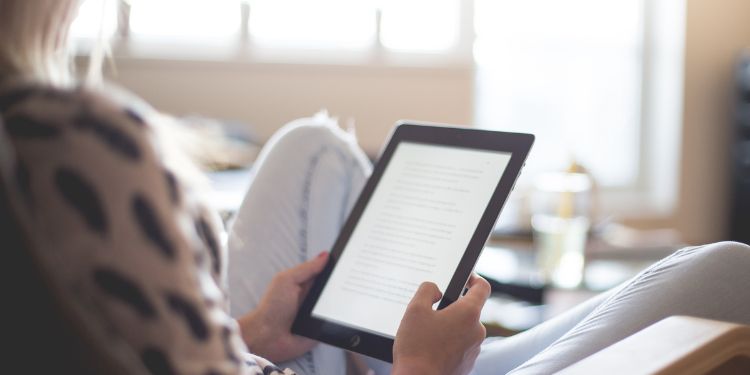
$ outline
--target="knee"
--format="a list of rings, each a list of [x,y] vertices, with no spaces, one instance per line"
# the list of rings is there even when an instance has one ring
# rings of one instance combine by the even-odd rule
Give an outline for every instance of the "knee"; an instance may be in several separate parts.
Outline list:
[[[356,145],[356,141],[353,135],[339,128],[336,119],[330,117],[323,113],[319,113],[312,117],[297,119],[285,125],[279,129],[269,142],[275,144],[275,147],[282,147],[300,151],[311,146],[315,148],[325,147],[338,148],[346,148],[353,144]]]
[[[346,164],[357,168],[367,175],[371,169],[370,160],[359,146],[353,133],[348,132],[340,128],[336,120],[323,113],[319,113],[312,117],[297,119],[285,125],[268,141],[267,148],[276,150],[287,155],[292,155],[296,158],[306,159],[323,151],[327,153],[336,155],[338,159]]]
[[[742,243],[729,241],[724,241],[706,245],[701,249],[702,256],[726,264],[731,264],[736,262],[740,264],[750,262],[750,246]]]
[[[693,248],[685,249],[684,256],[678,256],[676,259],[678,264],[682,264],[703,274],[712,274],[717,276],[722,274],[727,275],[735,273],[735,270],[745,273],[750,265],[750,246],[737,242],[725,241],[705,245]]]

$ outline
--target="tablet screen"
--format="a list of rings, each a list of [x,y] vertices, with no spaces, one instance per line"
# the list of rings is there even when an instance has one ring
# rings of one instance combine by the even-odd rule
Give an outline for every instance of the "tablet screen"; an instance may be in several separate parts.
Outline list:
[[[387,337],[394,337],[407,306],[419,285],[425,281],[433,281],[444,293],[506,168],[512,153],[401,141],[397,146],[392,157],[350,237],[329,279],[312,311],[313,316]]]

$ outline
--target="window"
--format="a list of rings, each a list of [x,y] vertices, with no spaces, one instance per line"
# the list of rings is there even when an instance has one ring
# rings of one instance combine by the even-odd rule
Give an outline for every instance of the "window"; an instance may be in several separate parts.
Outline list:
[[[141,44],[145,41],[174,42],[188,41],[194,45],[205,41],[210,42],[244,35],[248,38],[235,38],[256,48],[277,49],[340,50],[364,50],[382,47],[386,51],[414,53],[453,53],[458,50],[462,40],[460,32],[463,8],[462,0],[363,0],[357,1],[337,0],[85,0],[74,26],[75,37],[94,37],[100,28],[101,10],[105,4],[117,5],[129,11],[121,13],[120,39],[137,39]],[[113,33],[118,26],[113,6],[108,6],[110,15],[104,22],[106,32]]]
[[[475,23],[477,35],[475,54],[477,65],[477,122],[484,127],[532,132],[538,135],[534,149],[545,156],[531,159],[525,173],[547,170],[562,170],[573,158],[591,171],[598,183],[605,187],[623,187],[635,185],[639,177],[641,122],[641,90],[643,59],[643,31],[644,13],[642,0],[522,0],[477,0],[476,4]]]
[[[129,31],[131,36],[140,37],[185,39],[226,37],[239,34],[240,28],[240,4],[236,1],[222,0],[140,0],[138,1],[131,1],[129,19]]]
[[[250,2],[249,34],[253,42],[266,47],[320,49],[360,49],[369,47],[376,43],[376,3],[367,1],[329,0],[312,1],[306,0],[256,0]]]
[[[461,69],[474,74],[474,123],[481,127],[534,133],[538,137],[519,186],[527,185],[537,172],[563,169],[573,158],[590,170],[604,192],[616,194],[620,209],[641,210],[645,200],[668,202],[674,201],[678,166],[684,0],[236,0],[85,0],[73,28],[75,36],[92,38],[103,24],[105,33],[116,33],[114,52],[128,57],[172,59],[189,58],[251,62],[329,63],[370,66],[411,65]],[[106,7],[106,3],[121,5],[120,14]],[[659,210],[670,209],[669,203]]]
[[[396,0],[385,0],[382,5],[382,13],[380,25],[381,29],[381,41],[384,47],[395,50],[406,51],[436,52],[451,50],[459,44],[460,18],[461,10],[459,2],[452,0],[414,0],[410,1]]]

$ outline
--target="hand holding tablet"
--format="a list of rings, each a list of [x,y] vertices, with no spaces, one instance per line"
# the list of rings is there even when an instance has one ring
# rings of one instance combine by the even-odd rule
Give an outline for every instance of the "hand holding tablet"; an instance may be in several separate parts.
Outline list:
[[[482,308],[492,289],[487,281],[473,274],[467,285],[468,291],[462,298],[444,309],[433,311],[432,304],[440,299],[441,293],[433,283],[423,283],[420,287],[407,308],[394,341],[394,365],[391,374],[467,374],[470,370],[479,354],[481,345],[486,335],[486,330],[479,320]]]
[[[400,124],[391,137],[331,251],[330,260],[303,303],[293,326],[292,332],[380,359],[391,361],[393,341],[409,302],[422,282],[434,282],[443,293],[438,309],[447,306],[459,297],[500,211],[518,175],[533,142],[533,135],[497,132],[463,128]]]

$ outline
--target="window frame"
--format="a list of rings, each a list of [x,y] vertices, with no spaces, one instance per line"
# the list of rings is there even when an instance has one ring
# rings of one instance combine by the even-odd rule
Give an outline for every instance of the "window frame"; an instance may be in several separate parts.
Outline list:
[[[383,66],[406,67],[460,68],[469,69],[473,66],[472,48],[474,37],[472,22],[473,16],[473,1],[459,0],[460,10],[457,42],[452,48],[440,51],[412,51],[392,50],[384,46],[380,37],[380,9],[373,16],[376,34],[371,45],[360,49],[343,50],[331,49],[312,49],[306,50],[283,47],[273,47],[254,42],[250,31],[250,20],[251,4],[244,0],[236,1],[239,8],[240,28],[233,36],[221,40],[215,39],[182,41],[174,39],[133,35],[130,29],[130,3],[126,0],[116,0],[118,11],[118,23],[114,34],[110,40],[112,55],[117,58],[144,60],[208,61],[238,63],[259,63],[345,65],[379,67]],[[86,55],[96,43],[95,38],[76,38],[77,55]]]

